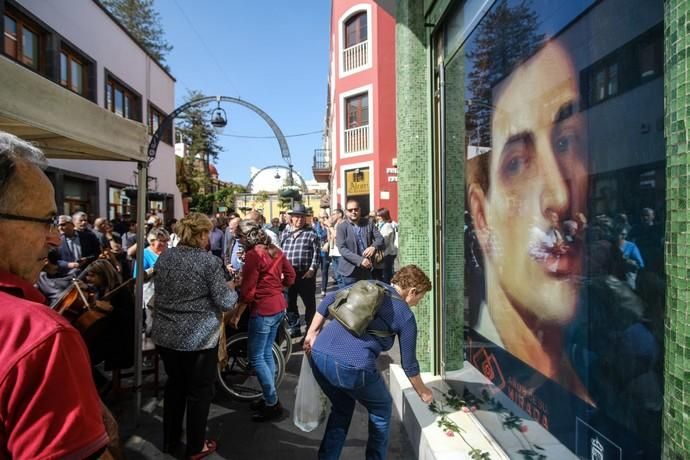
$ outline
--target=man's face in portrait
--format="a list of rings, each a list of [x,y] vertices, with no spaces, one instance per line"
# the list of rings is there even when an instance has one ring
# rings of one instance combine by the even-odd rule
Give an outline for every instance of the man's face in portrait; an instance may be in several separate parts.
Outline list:
[[[546,262],[532,256],[529,249],[540,243],[537,238],[558,224],[558,216],[569,218],[586,209],[587,183],[585,124],[580,109],[576,73],[566,52],[557,44],[552,42],[519,67],[494,89],[494,109],[492,119],[492,149],[488,174],[488,190],[483,208],[483,225],[487,231],[483,243],[485,256],[493,271],[493,278],[487,286],[487,290],[498,288],[493,283],[497,283],[509,301],[522,315],[540,321],[564,323],[571,319],[575,311],[578,289],[577,280],[582,270],[582,254],[574,248],[561,255],[557,272],[547,269]]]

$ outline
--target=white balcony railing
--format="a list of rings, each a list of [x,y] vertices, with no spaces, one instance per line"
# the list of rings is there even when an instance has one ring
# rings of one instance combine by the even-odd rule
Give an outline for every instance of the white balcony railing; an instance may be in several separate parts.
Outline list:
[[[368,64],[368,41],[364,41],[345,49],[343,52],[343,70],[347,72],[355,70]]]
[[[344,143],[345,153],[351,153],[365,151],[369,148],[369,125],[365,125],[359,127],[348,129],[344,131]]]

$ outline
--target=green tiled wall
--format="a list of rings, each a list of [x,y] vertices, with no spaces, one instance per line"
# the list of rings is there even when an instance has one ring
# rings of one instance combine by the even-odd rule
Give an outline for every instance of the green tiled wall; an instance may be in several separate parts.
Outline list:
[[[401,266],[413,263],[419,265],[433,280],[433,249],[431,232],[432,226],[430,190],[431,165],[429,159],[429,135],[428,92],[429,84],[426,69],[427,58],[424,20],[423,1],[401,0],[397,7],[396,43],[397,93],[396,104],[398,109],[397,124],[397,143],[400,243],[400,259]],[[433,328],[433,295],[428,294],[414,310],[418,326],[417,357],[424,372],[432,369],[433,343],[431,335]]]
[[[663,428],[664,432],[663,457],[670,459],[684,459],[690,457],[690,208],[688,200],[688,191],[690,180],[690,149],[688,143],[690,112],[690,73],[689,69],[690,39],[688,24],[690,20],[690,0],[667,0],[665,4],[665,77],[665,131],[667,155],[666,178],[667,189],[666,244],[666,266],[667,280],[665,334],[665,375]]]
[[[465,266],[464,247],[464,225],[465,181],[464,177],[465,125],[465,62],[464,53],[459,53],[445,64],[444,106],[445,130],[445,208],[444,224],[445,258],[445,310],[443,320],[445,331],[445,370],[450,371],[461,369],[463,364],[464,322],[465,303],[464,296],[464,270]]]

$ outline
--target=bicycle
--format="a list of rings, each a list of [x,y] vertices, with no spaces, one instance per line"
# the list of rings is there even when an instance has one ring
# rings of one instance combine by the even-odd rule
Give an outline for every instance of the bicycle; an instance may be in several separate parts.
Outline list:
[[[223,367],[219,362],[218,371],[218,378],[221,388],[233,398],[243,401],[252,401],[262,398],[262,389],[255,372],[251,367],[247,354],[248,336],[246,329],[246,314],[238,326],[237,331],[227,327],[226,331],[236,331],[227,337],[226,346],[228,357],[228,363]],[[283,319],[277,335],[276,340],[272,347],[272,353],[276,368],[275,381],[276,389],[281,384],[284,377],[286,363],[292,352],[292,342],[286,319]]]

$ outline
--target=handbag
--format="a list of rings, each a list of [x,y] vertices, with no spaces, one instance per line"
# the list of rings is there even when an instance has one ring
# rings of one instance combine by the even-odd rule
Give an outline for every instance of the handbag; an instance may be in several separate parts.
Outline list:
[[[337,321],[350,332],[359,338],[366,333],[369,333],[379,337],[389,337],[396,334],[388,331],[374,330],[369,330],[368,326],[370,322],[376,315],[385,295],[390,295],[387,289],[376,282],[372,282],[365,280],[360,280],[348,288],[340,290],[336,295],[334,302],[328,307],[329,317]]]
[[[384,259],[384,255],[385,251],[381,249],[376,249],[372,256],[371,257],[371,261],[373,265],[377,265],[382,263]]]

